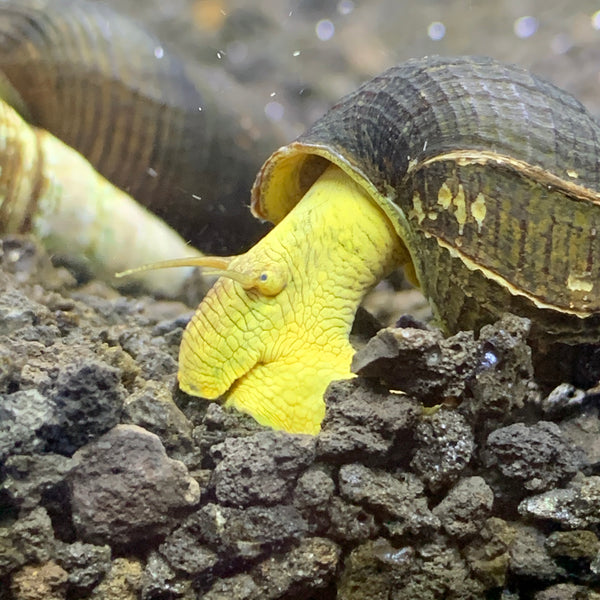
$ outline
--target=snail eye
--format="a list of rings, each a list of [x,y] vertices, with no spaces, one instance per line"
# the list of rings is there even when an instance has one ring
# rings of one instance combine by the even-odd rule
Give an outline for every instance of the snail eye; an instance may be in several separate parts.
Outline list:
[[[283,269],[278,266],[274,266],[267,271],[263,271],[256,277],[254,288],[261,294],[265,296],[275,296],[285,288],[288,278],[287,274],[284,269]]]

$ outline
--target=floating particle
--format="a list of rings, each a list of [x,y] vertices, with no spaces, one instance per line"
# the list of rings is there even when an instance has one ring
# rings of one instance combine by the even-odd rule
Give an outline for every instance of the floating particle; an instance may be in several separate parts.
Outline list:
[[[335,27],[331,20],[324,19],[319,21],[316,25],[315,29],[317,37],[322,41],[326,41],[331,39],[335,33]]]
[[[271,101],[266,104],[264,110],[266,116],[273,121],[280,121],[283,117],[285,110],[283,105],[275,101]]]
[[[339,14],[343,15],[347,15],[353,12],[355,6],[353,0],[340,0],[337,5],[337,10]]]
[[[433,21],[428,27],[428,35],[433,41],[438,41],[444,38],[446,31],[445,25],[439,21]]]
[[[164,56],[164,50],[162,46],[156,46],[154,49],[154,54],[157,59],[162,59]]]
[[[538,28],[539,24],[538,20],[534,17],[530,16],[523,16],[516,20],[513,27],[515,35],[521,39],[525,39],[530,37],[536,33]]]
[[[571,37],[565,33],[559,33],[555,35],[551,42],[551,46],[552,50],[555,54],[564,54],[572,48],[573,44]]]

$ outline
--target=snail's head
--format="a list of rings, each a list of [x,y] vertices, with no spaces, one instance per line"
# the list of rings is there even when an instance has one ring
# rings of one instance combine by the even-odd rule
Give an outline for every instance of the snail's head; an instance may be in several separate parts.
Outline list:
[[[323,174],[289,214],[270,232],[245,254],[231,257],[205,257],[162,262],[158,267],[201,266],[220,277],[201,302],[185,330],[180,349],[178,378],[181,389],[189,394],[210,399],[224,398],[226,403],[254,416],[260,423],[293,432],[318,433],[325,410],[323,395],[331,380],[351,377],[350,364],[353,353],[348,337],[357,307],[365,292],[398,262],[400,243],[390,222],[364,191],[339,169],[332,167]]]

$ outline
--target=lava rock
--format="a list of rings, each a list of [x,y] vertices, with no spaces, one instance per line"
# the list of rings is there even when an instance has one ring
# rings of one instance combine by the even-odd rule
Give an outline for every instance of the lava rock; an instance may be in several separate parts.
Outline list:
[[[50,397],[58,409],[59,426],[48,425],[43,433],[47,440],[47,450],[70,456],[79,448],[107,431],[118,424],[126,392],[121,383],[119,370],[92,356],[79,356],[69,363],[61,365]]]
[[[472,332],[461,332],[447,339],[437,330],[426,330],[414,328],[387,328],[381,330],[369,341],[365,347],[357,351],[352,362],[351,370],[364,377],[378,379],[391,389],[401,390],[425,403],[439,403],[444,398],[457,398],[463,393],[468,374],[474,371],[478,363],[478,348]]]
[[[370,540],[352,551],[345,562],[337,596],[339,600],[407,600],[421,599],[428,600],[443,598],[450,600],[480,600],[484,595],[482,583],[470,577],[469,569],[457,549],[436,543],[426,544],[420,547],[404,546],[396,548],[390,544],[388,540]]]
[[[521,423],[516,423],[493,431],[488,437],[484,452],[485,466],[495,469],[525,492],[540,492],[565,483],[572,478],[585,461],[581,452],[564,439],[560,427],[554,423],[541,421],[530,426]]]
[[[32,454],[45,449],[46,443],[43,434],[44,429],[58,425],[57,408],[54,402],[34,389],[28,389],[1,396],[0,407],[0,463],[12,454]]]
[[[173,401],[169,386],[162,382],[148,381],[143,387],[133,392],[125,401],[121,421],[137,425],[159,436],[169,454],[176,452],[180,453],[189,451],[192,446],[192,424]]]
[[[530,518],[546,520],[559,524],[563,527],[573,529],[580,529],[600,525],[600,476],[595,476],[575,478],[565,489],[555,489],[525,499],[519,505],[519,513]]]
[[[384,471],[377,471],[360,464],[343,465],[339,473],[339,482],[340,496],[352,503],[362,505],[377,517],[386,520],[386,527],[396,535],[401,535],[406,532],[415,534],[437,529],[441,526],[439,520],[432,514],[427,505],[423,485],[413,474],[405,473],[395,476]]]
[[[475,446],[473,433],[469,424],[461,414],[453,410],[439,409],[433,414],[423,417],[422,421],[417,425],[415,433],[416,447],[410,466],[423,480],[431,491],[436,492],[456,482],[471,460]]]
[[[568,558],[574,561],[581,560],[592,561],[598,554],[600,550],[600,542],[594,532],[589,530],[577,530],[573,531],[558,531],[550,534],[546,540],[546,549],[551,556],[556,557]]]
[[[508,314],[494,324],[482,327],[479,336],[479,365],[468,382],[466,396],[468,400],[461,405],[460,410],[481,422],[486,427],[481,427],[482,432],[488,431],[499,424],[505,424],[508,415],[523,408],[526,402],[539,400],[539,391],[532,381],[533,376],[532,352],[527,342],[531,325],[530,320]]]
[[[533,527],[524,525],[520,523],[511,523],[514,536],[509,548],[510,558],[510,571],[518,576],[543,580],[555,580],[563,572],[549,554],[546,549],[546,537],[542,532]]]
[[[307,531],[307,524],[298,511],[293,506],[251,507],[241,509],[209,504],[186,518],[180,526],[171,533],[160,547],[160,552],[172,567],[194,576],[202,575],[212,569],[219,560],[234,564],[239,561],[254,559],[282,549],[304,536]]]
[[[504,587],[507,581],[510,559],[509,549],[515,537],[513,528],[505,521],[497,517],[489,517],[474,539],[463,548],[463,553],[469,565],[471,572],[485,585],[487,589]]]
[[[323,533],[329,528],[329,516],[328,511],[335,489],[335,484],[332,478],[321,469],[314,468],[309,470],[302,474],[298,480],[293,496],[293,504],[300,512],[307,521],[309,528],[309,532],[314,535]]]
[[[189,476],[183,464],[167,457],[164,447],[157,436],[137,426],[131,425],[118,425],[102,437],[78,451],[75,456],[80,464],[70,473],[71,498],[74,524],[81,540],[100,544],[107,543],[113,547],[126,546],[165,535],[180,518],[180,513],[197,504],[200,497],[199,484]]]
[[[600,595],[586,587],[572,584],[570,583],[561,583],[549,587],[534,594],[534,600],[600,600]]]
[[[475,476],[462,479],[452,488],[441,502],[433,509],[433,513],[440,521],[442,526],[449,536],[458,538],[460,540],[475,535],[483,525],[486,518],[490,515],[494,500],[493,492],[482,477]]]
[[[336,495],[331,501],[328,512],[329,524],[327,535],[338,541],[351,543],[362,542],[375,537],[380,532],[380,527],[377,522],[374,515],[370,513],[363,507],[345,501]]]
[[[243,507],[259,504],[270,505],[286,501],[291,503],[291,494],[297,479],[303,470],[313,462],[315,454],[315,437],[306,435],[293,435],[282,432],[264,431],[245,438],[232,438],[212,448],[212,455],[219,462],[214,470],[212,481],[218,501],[226,506]]]
[[[219,579],[210,589],[210,590],[202,595],[202,600],[254,600],[260,597],[260,591],[258,586],[249,574],[241,574],[226,578]]]
[[[382,464],[393,459],[397,462],[401,455],[407,456],[411,448],[411,434],[421,412],[420,406],[415,401],[407,396],[391,393],[364,380],[356,379],[332,382],[325,393],[326,413],[317,442],[317,455],[329,461],[342,462],[364,461],[370,464]]]
[[[52,554],[54,539],[51,521],[45,509],[39,507],[24,515],[8,527],[0,527],[0,578],[5,576],[29,562],[40,564],[48,561]]]
[[[111,551],[108,545],[100,546],[75,542],[71,544],[58,543],[55,550],[56,561],[68,574],[68,589],[71,594],[83,595],[89,592],[104,576],[110,569]]]
[[[142,600],[155,600],[164,598],[190,600],[198,598],[192,587],[192,580],[188,579],[184,577],[170,566],[164,557],[157,552],[152,551],[147,559],[146,566],[142,578],[142,585],[141,596]]]
[[[260,591],[258,597],[262,600],[276,600],[283,597],[309,597],[325,587],[334,579],[340,557],[340,548],[332,541],[326,538],[310,537],[301,540],[298,546],[293,548],[284,554],[270,557],[250,571],[250,575],[258,586]]]
[[[68,575],[59,565],[52,561],[49,561],[39,565],[27,565],[17,572],[12,577],[11,590],[15,600],[64,600],[66,597],[66,587]]]
[[[30,509],[39,505],[42,499],[54,495],[62,505],[64,514],[69,514],[66,498],[61,493],[66,484],[66,478],[75,464],[71,458],[56,454],[34,454],[32,455],[15,455],[9,457],[4,465],[4,473],[5,479],[2,486],[12,503],[22,509]]]
[[[111,563],[109,571],[106,576],[92,592],[89,597],[90,600],[137,600],[141,597],[143,566],[139,560],[127,558],[117,557]]]

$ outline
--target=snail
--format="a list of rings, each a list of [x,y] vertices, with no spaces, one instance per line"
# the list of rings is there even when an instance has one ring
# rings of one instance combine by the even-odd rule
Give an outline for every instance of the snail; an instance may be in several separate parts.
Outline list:
[[[220,398],[264,424],[291,432],[318,433],[325,409],[323,394],[331,380],[351,377],[350,364],[353,353],[348,337],[355,312],[366,291],[394,268],[403,265],[410,279],[421,287],[441,328],[448,334],[464,329],[478,329],[508,311],[532,319],[532,338],[574,344],[600,341],[600,127],[575,98],[522,69],[485,58],[460,57],[433,57],[408,61],[374,78],[343,99],[295,141],[275,151],[260,170],[253,186],[251,206],[255,216],[273,222],[276,227],[246,253],[230,257],[171,261],[158,266],[207,265],[222,275],[200,304],[185,331],[180,350],[178,384],[185,393],[210,399]]]
[[[263,235],[267,227],[251,217],[245,200],[258,167],[274,146],[284,142],[283,132],[254,105],[256,101],[220,70],[188,62],[142,26],[100,2],[81,0],[3,0],[0,4],[0,99],[0,134],[5,143],[0,145],[0,232],[34,232],[52,254],[79,255],[91,274],[113,280],[114,272],[138,264],[180,255],[198,256],[200,252],[225,252],[249,247]],[[151,290],[167,293],[188,275],[175,271],[144,274]]]
[[[275,151],[259,170],[251,194],[252,213],[276,226],[247,251],[237,255],[182,258],[133,270],[139,275],[156,267],[203,266],[220,276],[199,306],[184,332],[180,351],[178,381],[183,392],[209,399],[221,399],[266,425],[292,432],[317,434],[325,411],[323,395],[330,381],[351,377],[350,364],[354,351],[347,337],[357,308],[366,291],[399,265],[427,296],[439,325],[449,334],[461,329],[478,329],[507,311],[532,319],[532,336],[547,344],[598,342],[600,331],[600,177],[598,170],[600,128],[580,103],[571,96],[522,69],[485,58],[427,58],[408,61],[381,74],[338,102],[297,140]],[[85,15],[77,12],[82,0],[24,0],[2,3],[0,15],[10,13],[8,31],[13,33],[16,14],[21,33],[33,24],[43,33],[73,14],[67,29],[77,30],[79,21],[94,33],[95,46],[107,45],[107,26],[111,33],[111,44],[122,43],[119,21],[109,20],[100,3],[86,5]],[[167,101],[150,80],[141,105],[155,108],[153,92],[166,112],[149,108],[143,121],[153,127],[141,149],[155,148],[156,131],[174,121],[178,132],[191,130],[197,121],[176,118],[200,101],[181,64],[173,59],[162,74],[175,90]],[[28,85],[17,85],[19,72],[35,76],[35,69],[23,70],[23,55],[8,51],[15,35],[3,35],[3,55],[13,57],[0,66],[2,95],[24,114],[31,111]],[[120,94],[120,83],[95,86],[83,105]],[[138,43],[142,37],[151,63],[159,60],[154,39],[129,28],[126,34]],[[156,171],[142,151],[142,186],[151,184]],[[36,213],[27,202],[13,220],[23,229]],[[14,194],[8,193],[0,209],[0,223],[11,220]],[[197,204],[167,212],[188,223]],[[115,150],[108,163],[114,166],[130,157]],[[103,156],[102,148],[90,142],[92,163],[102,170],[92,155]],[[70,44],[87,44],[80,31]],[[36,148],[37,131],[25,147]],[[194,187],[184,183],[185,195],[194,195]],[[64,79],[51,72],[54,88]],[[192,96],[178,95],[179,83]],[[84,110],[82,122],[95,123]],[[232,206],[233,224],[240,217]],[[137,131],[135,118],[128,125]]]

